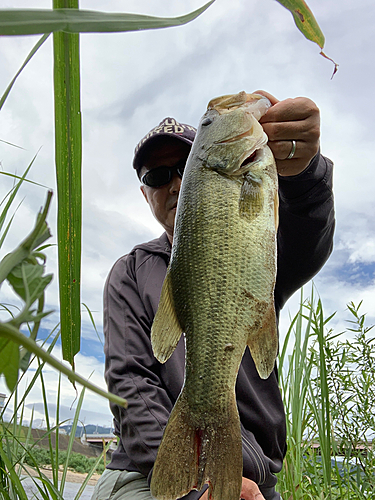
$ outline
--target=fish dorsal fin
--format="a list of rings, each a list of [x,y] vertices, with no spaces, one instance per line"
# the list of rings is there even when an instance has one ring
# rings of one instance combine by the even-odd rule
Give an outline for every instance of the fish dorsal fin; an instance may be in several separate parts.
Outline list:
[[[182,333],[182,329],[178,320],[175,310],[172,292],[170,272],[169,274],[169,267],[162,288],[158,309],[155,316],[151,331],[151,341],[154,354],[158,361],[162,363],[166,362],[172,354],[177,345]]]
[[[262,379],[267,379],[272,372],[273,371],[278,350],[278,338],[275,307],[273,299],[271,299],[263,317],[263,321],[257,330],[252,329],[249,335],[247,343],[258,373]]]
[[[249,172],[245,175],[241,190],[239,204],[239,208],[240,216],[246,218],[250,223],[259,215],[263,207],[264,200],[263,185],[262,179],[258,177],[251,172]]]

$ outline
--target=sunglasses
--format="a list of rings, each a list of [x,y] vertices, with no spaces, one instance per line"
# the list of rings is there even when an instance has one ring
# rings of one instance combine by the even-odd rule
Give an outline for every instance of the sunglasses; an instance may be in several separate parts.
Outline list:
[[[186,163],[187,159],[184,159],[179,161],[176,165],[170,167],[168,166],[161,166],[148,171],[141,178],[141,182],[146,186],[154,188],[161,187],[168,184],[172,179],[175,172],[177,173],[180,178],[182,178]]]

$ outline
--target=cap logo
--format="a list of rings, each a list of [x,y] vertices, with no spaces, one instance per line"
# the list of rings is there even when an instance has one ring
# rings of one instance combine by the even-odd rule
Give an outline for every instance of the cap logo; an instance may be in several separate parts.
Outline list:
[[[177,134],[183,134],[187,131],[197,132],[195,128],[189,125],[181,124],[172,118],[167,118],[157,126],[150,131],[138,144],[135,149],[135,155],[140,147],[150,138],[160,133],[165,134],[169,133],[174,135]]]

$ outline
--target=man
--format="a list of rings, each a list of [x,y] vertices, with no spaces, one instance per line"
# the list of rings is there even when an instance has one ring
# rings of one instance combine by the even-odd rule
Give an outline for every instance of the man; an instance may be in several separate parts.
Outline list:
[[[150,332],[170,256],[177,202],[183,170],[196,130],[167,117],[137,145],[133,165],[142,183],[141,190],[155,217],[166,231],[160,238],[134,248],[130,254],[119,259],[111,271],[106,284],[104,296],[104,323],[107,385],[110,391],[127,399],[129,404],[127,410],[112,404],[116,433],[119,437],[119,445],[96,488],[93,499],[130,500],[151,500],[149,484],[156,455],[168,417],[182,387],[184,375],[184,342],[180,341],[170,359],[163,366],[154,358],[150,341]],[[272,106],[261,120],[275,158],[279,174],[280,218],[278,237],[278,271],[275,290],[275,303],[277,314],[290,296],[320,269],[331,252],[334,223],[332,187],[332,163],[319,154],[319,111],[314,103],[306,98],[289,99],[280,102],[268,93],[258,91],[270,99]],[[243,478],[241,496],[244,500],[276,500],[281,497],[275,492],[276,474],[281,470],[285,449],[285,416],[278,386],[276,365],[268,380],[261,380],[256,371],[250,352],[246,349],[237,378],[236,395],[241,424],[243,447]],[[205,487],[201,492],[193,491],[183,498],[207,500],[208,494]]]

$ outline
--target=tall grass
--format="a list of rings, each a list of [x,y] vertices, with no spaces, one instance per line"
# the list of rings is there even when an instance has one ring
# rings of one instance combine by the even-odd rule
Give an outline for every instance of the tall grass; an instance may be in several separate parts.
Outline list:
[[[368,335],[372,327],[365,327],[365,315],[359,313],[359,307],[349,303],[348,310],[352,316],[350,322],[351,328],[337,334],[330,330],[328,324],[333,316],[325,318],[321,300],[315,301],[313,296],[305,302],[301,294],[300,309],[292,321],[284,342],[279,361],[280,385],[286,410],[287,424],[287,441],[288,449],[283,469],[279,476],[278,488],[284,500],[314,499],[329,500],[367,500],[375,498],[375,464],[372,440],[375,435],[374,414],[375,349],[374,340]]]
[[[370,337],[371,327],[366,326],[365,315],[360,313],[360,305],[349,304],[348,309],[351,316],[350,327],[345,332],[335,333],[328,327],[332,316],[325,317],[321,301],[312,297],[306,300],[302,296],[299,311],[292,320],[280,353],[279,364],[280,384],[286,412],[288,450],[282,471],[278,476],[278,488],[283,500],[375,500],[375,457],[372,441],[375,434],[375,400],[374,396],[375,364],[375,339]],[[59,423],[60,392],[58,388],[56,423],[52,425],[48,412],[48,396],[44,388],[43,363],[40,364],[25,393],[19,400],[17,390],[12,394],[14,416],[20,415],[18,422],[15,417],[5,427],[0,415],[1,437],[0,444],[0,498],[15,500],[26,498],[23,483],[23,476],[29,473],[24,463],[32,464],[37,472],[37,478],[32,478],[41,498],[63,499],[67,471],[84,391],[80,395],[74,419],[62,477],[58,479],[58,466],[60,462],[58,442]],[[46,432],[49,442],[47,450],[53,470],[53,478],[48,480],[35,457],[37,443],[30,439],[32,420],[26,433],[22,424],[25,400],[37,380],[41,386],[45,410]],[[77,498],[81,495],[90,476],[100,462],[100,456],[77,494]],[[48,350],[53,350],[56,335]]]
[[[72,458],[72,450],[81,408],[83,403],[85,389],[83,388],[79,396],[73,420],[67,449],[64,455],[65,459],[61,469],[61,452],[59,448],[59,429],[65,422],[59,420],[61,389],[60,380],[57,388],[56,405],[56,423],[52,424],[48,408],[51,403],[46,392],[43,373],[44,362],[39,362],[33,378],[27,385],[23,395],[19,397],[18,388],[27,372],[22,375],[13,393],[0,413],[0,499],[9,500],[27,499],[27,492],[24,480],[28,477],[32,482],[40,498],[44,499],[63,500],[67,474]],[[31,438],[31,431],[33,424],[33,411],[29,422],[25,423],[24,412],[27,397],[36,384],[40,386],[44,405],[44,419],[46,423],[46,431],[36,440]],[[51,464],[52,474],[52,480],[47,477],[38,460],[40,441],[48,439],[48,446],[45,452],[48,458],[46,462]],[[76,500],[81,496],[91,476],[95,472],[106,453],[106,447],[102,454],[95,460],[80,487],[75,497]],[[7,422],[3,419],[9,405],[13,405],[13,417]],[[46,350],[52,351],[59,336],[57,332]],[[30,364],[35,360],[32,358]]]

